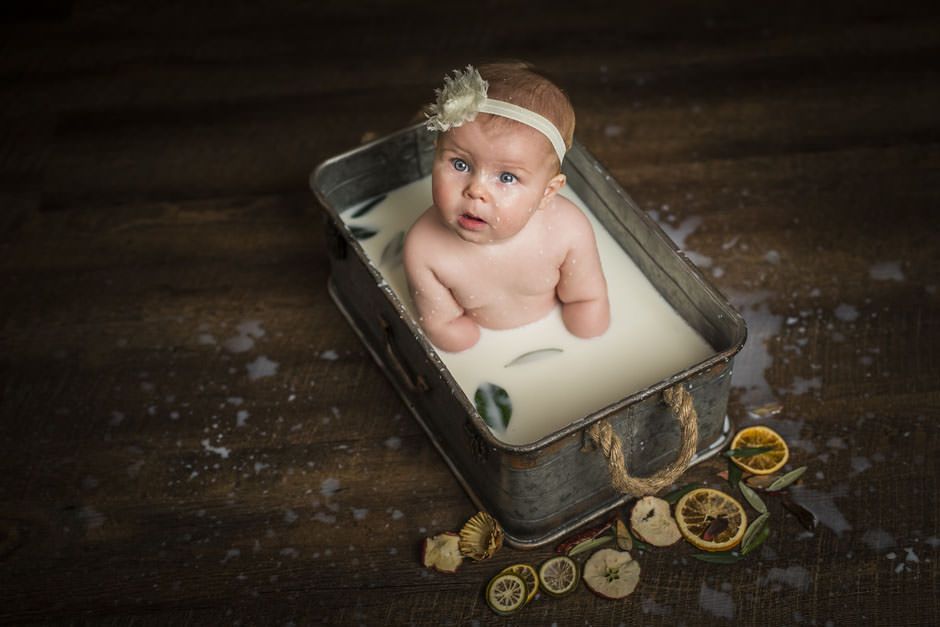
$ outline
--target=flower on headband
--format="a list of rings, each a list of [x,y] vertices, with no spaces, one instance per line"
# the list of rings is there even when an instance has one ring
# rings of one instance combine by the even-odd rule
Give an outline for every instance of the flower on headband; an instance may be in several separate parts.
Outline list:
[[[427,129],[443,132],[473,120],[486,100],[488,84],[481,76],[476,69],[469,64],[465,71],[454,70],[453,77],[445,76],[443,88],[435,90],[436,102],[428,107],[427,122]]]

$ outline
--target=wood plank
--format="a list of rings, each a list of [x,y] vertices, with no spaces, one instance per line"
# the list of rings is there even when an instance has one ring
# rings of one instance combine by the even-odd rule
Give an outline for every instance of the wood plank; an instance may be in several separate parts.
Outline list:
[[[772,534],[763,547],[735,566],[704,564],[687,544],[635,554],[644,569],[637,593],[620,603],[602,600],[582,589],[562,600],[540,595],[512,624],[932,624],[940,614],[937,556],[940,321],[937,201],[940,197],[940,92],[934,59],[940,46],[940,14],[917,3],[802,3],[772,10],[741,2],[665,3],[644,7],[544,3],[537,13],[497,4],[298,3],[281,0],[264,4],[67,2],[6,3],[0,28],[0,325],[0,623],[500,624],[482,599],[486,580],[512,562],[539,563],[552,549],[502,550],[489,562],[465,564],[455,576],[421,567],[420,544],[430,534],[458,528],[476,509],[328,295],[328,251],[307,175],[322,160],[410,123],[449,68],[492,58],[523,57],[546,69],[570,93],[578,114],[578,137],[746,317],[751,338],[738,360],[728,413],[736,425],[769,424],[790,442],[793,466],[810,466],[795,495],[820,518],[812,533],[770,498]],[[682,477],[726,489],[723,459],[711,459]],[[781,413],[758,419],[749,411],[768,401],[783,405]]]

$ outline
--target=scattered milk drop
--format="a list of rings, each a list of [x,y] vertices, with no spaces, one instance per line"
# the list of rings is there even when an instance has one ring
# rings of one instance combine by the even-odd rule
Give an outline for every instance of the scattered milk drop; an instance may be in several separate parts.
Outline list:
[[[209,439],[205,439],[200,442],[207,452],[215,453],[219,455],[223,458],[228,458],[230,453],[230,449],[223,447],[216,447],[211,445]]]
[[[853,306],[848,304],[843,303],[838,305],[834,311],[836,318],[845,322],[852,322],[858,319],[859,313],[857,309]]]
[[[725,618],[730,620],[734,618],[735,610],[735,605],[731,594],[710,588],[702,581],[699,594],[699,605],[703,611],[721,618]]]
[[[870,277],[876,280],[885,280],[904,281],[904,275],[901,269],[901,261],[888,261],[876,263],[869,268],[869,273]]]
[[[273,362],[264,356],[260,356],[255,360],[245,366],[248,371],[249,380],[253,381],[264,377],[273,376],[277,372],[278,362]]]

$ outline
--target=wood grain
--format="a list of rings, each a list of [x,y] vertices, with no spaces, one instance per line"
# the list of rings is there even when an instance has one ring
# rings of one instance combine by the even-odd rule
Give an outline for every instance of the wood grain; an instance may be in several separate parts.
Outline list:
[[[0,429],[0,622],[15,624],[503,624],[482,601],[486,580],[511,562],[540,563],[553,549],[505,550],[450,577],[422,568],[419,553],[424,536],[460,527],[474,506],[327,295],[327,248],[307,175],[322,160],[411,123],[447,70],[504,56],[529,59],[568,89],[578,115],[577,136],[746,316],[751,339],[738,361],[729,414],[738,425],[762,422],[778,429],[791,444],[793,465],[810,466],[797,495],[822,521],[811,533],[771,500],[772,533],[763,548],[733,567],[699,563],[688,544],[636,554],[644,571],[636,593],[620,603],[601,600],[582,589],[561,601],[539,596],[512,624],[703,624],[930,625],[939,617],[937,471],[940,354],[939,85],[940,13],[916,3],[793,3],[770,9],[750,3],[542,3],[536,12],[492,2],[461,4],[386,2],[150,3],[7,2],[0,11]],[[723,487],[717,458],[691,469],[683,479]],[[769,401],[783,405],[780,413],[758,421],[748,411]]]

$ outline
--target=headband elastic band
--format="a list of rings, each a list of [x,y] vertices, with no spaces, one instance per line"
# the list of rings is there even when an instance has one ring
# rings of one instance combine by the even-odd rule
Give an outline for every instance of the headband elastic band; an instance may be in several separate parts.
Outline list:
[[[454,70],[453,77],[445,76],[443,88],[435,90],[436,102],[428,107],[427,129],[443,132],[473,120],[479,112],[504,117],[526,125],[540,132],[550,141],[561,164],[566,152],[565,142],[557,128],[550,120],[535,112],[511,103],[487,98],[488,84],[472,66],[468,65],[465,71]]]
[[[500,116],[522,123],[540,132],[549,139],[558,157],[560,164],[563,160],[566,152],[565,143],[560,133],[553,123],[543,116],[530,110],[511,103],[487,98],[479,108],[479,112]]]

